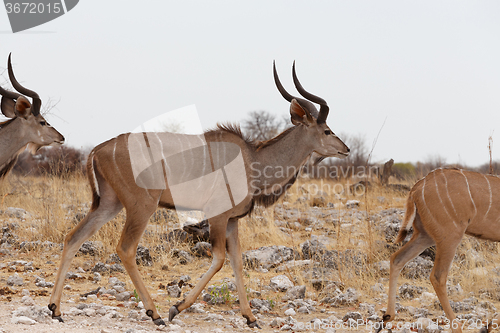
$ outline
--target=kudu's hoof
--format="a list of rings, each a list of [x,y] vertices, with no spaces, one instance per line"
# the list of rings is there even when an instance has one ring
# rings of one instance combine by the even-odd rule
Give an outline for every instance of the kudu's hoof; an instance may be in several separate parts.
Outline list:
[[[489,331],[487,327],[483,326],[479,331],[479,333],[488,333]]]
[[[375,329],[374,333],[378,333],[382,331],[382,330],[386,328],[385,326],[386,322],[390,320],[391,318],[391,316],[387,314],[386,313],[383,317],[381,322],[379,322],[379,324],[377,328]],[[388,333],[392,333],[392,332],[391,328],[387,328]]]
[[[179,314],[179,311],[175,305],[173,306],[169,309],[169,321],[172,321],[177,314]]]
[[[261,328],[258,324],[257,320],[256,320],[253,322],[248,323],[248,327],[252,328],[256,328],[261,329]]]
[[[64,323],[64,321],[61,316],[52,316],[52,319],[55,319],[62,323]]]
[[[163,319],[162,318],[158,318],[154,320],[153,319],[154,324],[158,326],[162,326],[162,325],[166,326],[166,325]]]
[[[151,310],[147,310],[146,313],[146,315],[150,317],[157,326],[161,326],[162,325],[166,326],[165,322],[163,321],[161,317],[159,317],[156,319],[153,318],[153,311]]]
[[[146,311],[146,315],[150,317],[157,326],[161,326],[162,325],[166,326],[164,321],[163,321],[161,317],[159,317],[155,319],[153,317],[154,313],[153,310],[150,309]]]
[[[48,305],[48,309],[52,312],[52,319],[55,319],[59,321],[60,322],[64,322],[60,314],[59,316],[54,315],[54,313],[57,307],[54,303],[52,303]]]
[[[379,333],[385,328],[386,321],[387,323],[390,319],[391,321],[391,315],[385,314],[382,317],[382,321],[380,322],[378,326],[375,330],[374,333]],[[388,333],[392,333],[392,331],[389,327],[387,330]]]
[[[251,321],[250,320],[249,316],[245,315],[242,316],[247,320],[247,325],[251,328],[257,328],[261,329],[261,328],[258,324],[257,320]]]

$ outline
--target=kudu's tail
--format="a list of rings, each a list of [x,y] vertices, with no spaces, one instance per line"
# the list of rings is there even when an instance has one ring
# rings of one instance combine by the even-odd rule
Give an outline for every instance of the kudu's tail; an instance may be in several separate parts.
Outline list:
[[[406,237],[410,228],[411,228],[415,219],[416,215],[416,207],[415,203],[412,198],[411,193],[410,194],[406,202],[406,210],[404,218],[399,232],[394,242],[395,243],[399,243],[403,241]]]
[[[89,179],[89,183],[91,187],[92,193],[92,203],[90,211],[94,211],[99,206],[100,200],[100,195],[97,180],[95,167],[94,150],[92,150],[88,157],[87,162],[87,175]]]

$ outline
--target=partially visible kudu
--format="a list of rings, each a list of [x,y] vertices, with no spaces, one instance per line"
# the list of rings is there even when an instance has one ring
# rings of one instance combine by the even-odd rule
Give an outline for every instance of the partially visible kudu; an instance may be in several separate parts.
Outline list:
[[[0,108],[3,115],[11,119],[0,124],[0,178],[4,178],[12,168],[16,162],[19,154],[28,146],[32,154],[41,147],[55,143],[60,144],[64,143],[64,138],[56,129],[49,125],[40,113],[41,101],[37,93],[22,86],[16,79],[13,72],[11,62],[11,57],[9,54],[8,63],[8,74],[12,85],[18,92],[7,91],[0,86],[0,95],[2,95]],[[32,103],[24,96],[32,98]]]
[[[83,242],[89,238],[124,208],[126,209],[126,221],[117,248],[117,252],[143,302],[148,316],[158,325],[164,324],[140,276],[135,259],[138,244],[150,217],[158,206],[168,208],[202,210],[208,218],[213,257],[212,265],[185,299],[172,306],[169,312],[169,320],[192,305],[206,285],[223,264],[227,250],[234,273],[242,314],[251,328],[259,326],[247,300],[242,273],[243,264],[238,235],[238,220],[251,212],[255,204],[271,205],[295,182],[299,172],[313,152],[325,157],[330,156],[344,157],[348,155],[349,149],[326,125],[329,108],[324,100],[304,90],[298,80],[293,66],[293,77],[296,88],[305,99],[295,97],[286,92],[280,82],[274,66],[274,77],[278,90],[290,104],[290,113],[293,126],[271,140],[258,144],[245,138],[238,127],[219,125],[217,129],[206,132],[202,135],[185,135],[170,133],[130,133],[121,135],[101,144],[92,150],[88,158],[87,171],[93,195],[93,202],[90,212],[66,237],[60,265],[49,305],[53,317],[62,321],[60,303],[64,279],[72,259]],[[319,112],[311,102],[318,103],[321,107]]]
[[[445,169],[441,168],[433,171],[414,185],[408,196],[405,216],[395,243],[403,242],[410,228],[413,227],[413,235],[407,243],[391,256],[390,261],[389,295],[387,309],[383,317],[384,324],[394,320],[396,313],[395,309],[397,285],[397,279],[401,271],[406,264],[430,246],[436,245],[436,254],[430,280],[448,320],[453,333],[460,333],[465,321],[457,319],[450,304],[447,294],[447,277],[457,248],[465,234],[487,240],[500,241],[500,177],[488,175],[457,169]],[[486,332],[493,328],[498,328],[499,322],[497,317],[488,328],[483,327],[480,332]]]

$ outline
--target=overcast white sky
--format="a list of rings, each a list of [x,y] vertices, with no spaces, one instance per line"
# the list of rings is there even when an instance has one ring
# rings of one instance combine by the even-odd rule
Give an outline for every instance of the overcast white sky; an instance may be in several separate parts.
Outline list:
[[[326,99],[331,109],[328,123],[334,132],[351,136],[364,134],[370,147],[386,118],[374,151],[374,162],[393,158],[396,162],[423,161],[434,155],[442,155],[448,163],[460,162],[474,167],[488,161],[488,136],[493,135],[494,159],[500,159],[500,1],[164,1],[114,1],[82,0],[74,9],[58,19],[25,32],[12,34],[5,9],[0,7],[0,72],[6,65],[8,53],[12,51],[15,74],[25,86],[38,92],[45,103],[48,99],[60,102],[47,118],[67,139],[67,144],[78,148],[92,146],[124,132],[131,131],[142,123],[163,113],[192,104],[196,105],[203,127],[210,128],[218,122],[240,122],[252,110],[266,110],[280,117],[288,114],[289,106],[276,89],[272,75],[272,63],[275,58],[282,83],[294,95],[290,66],[296,59],[298,76],[306,89]],[[5,86],[5,76],[0,81]]]

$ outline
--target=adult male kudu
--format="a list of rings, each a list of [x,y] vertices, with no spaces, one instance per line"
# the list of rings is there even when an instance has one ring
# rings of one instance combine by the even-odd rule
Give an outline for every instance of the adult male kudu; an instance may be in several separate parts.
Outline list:
[[[37,93],[22,86],[16,79],[13,72],[11,62],[11,57],[9,54],[8,61],[8,74],[12,85],[19,93],[8,91],[4,89],[0,86],[0,94],[2,98],[0,107],[3,115],[11,119],[4,122],[0,123],[0,179],[6,176],[15,164],[17,160],[18,155],[28,146],[32,154],[41,147],[55,143],[60,144],[64,143],[64,137],[55,129],[49,125],[40,113],[41,103],[41,99]],[[32,105],[27,98],[21,94],[25,95],[32,98]]]
[[[148,316],[158,325],[164,324],[139,274],[135,259],[137,246],[149,219],[158,206],[168,208],[202,210],[208,217],[213,258],[211,266],[185,298],[169,309],[169,320],[193,304],[205,286],[224,263],[226,248],[233,269],[242,313],[250,327],[259,327],[250,309],[245,290],[242,272],[243,265],[238,235],[238,220],[251,212],[255,204],[271,205],[294,183],[300,170],[313,152],[325,157],[330,156],[344,157],[348,155],[349,149],[326,125],[329,108],[324,100],[304,90],[297,78],[294,65],[292,70],[295,86],[304,99],[295,97],[286,92],[279,80],[275,66],[273,66],[275,82],[282,96],[290,103],[290,113],[293,126],[271,140],[257,144],[245,138],[238,127],[218,125],[217,129],[206,132],[202,135],[188,135],[168,133],[133,133],[123,134],[97,146],[89,155],[87,167],[89,180],[93,194],[93,201],[90,212],[65,238],[62,257],[49,305],[53,317],[62,321],[60,303],[64,278],[74,255],[83,243],[122,209],[126,208],[126,221],[117,248],[117,252],[142,300]],[[311,102],[318,103],[321,107],[319,112]]]
[[[457,321],[447,295],[446,280],[457,248],[465,233],[480,239],[500,241],[500,178],[493,176],[457,169],[445,169],[441,168],[433,171],[414,185],[409,194],[406,204],[406,213],[399,233],[395,241],[396,244],[404,240],[409,230],[413,225],[413,234],[409,242],[391,256],[390,263],[389,295],[387,309],[383,318],[384,324],[394,319],[397,283],[397,278],[406,263],[417,256],[428,247],[436,245],[436,254],[433,268],[430,279],[451,327],[454,333],[461,332],[462,321]],[[483,327],[480,332],[486,332],[487,328]],[[492,326],[500,326],[498,322]]]

